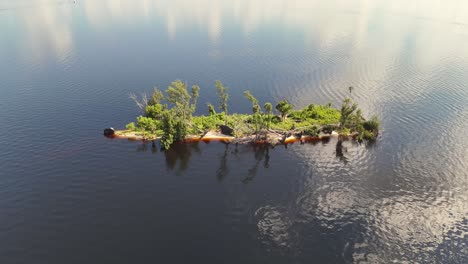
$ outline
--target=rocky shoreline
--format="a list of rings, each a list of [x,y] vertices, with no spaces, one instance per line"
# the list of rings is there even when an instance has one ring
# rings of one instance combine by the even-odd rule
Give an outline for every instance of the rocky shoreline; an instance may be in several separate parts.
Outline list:
[[[301,133],[296,133],[293,131],[287,131],[263,130],[256,134],[249,135],[238,137],[223,134],[219,131],[212,130],[198,136],[194,135],[187,136],[183,142],[197,142],[202,141],[207,142],[216,141],[225,143],[242,144],[261,144],[274,146],[279,145],[283,145],[298,142],[302,143],[318,141],[334,137],[338,138],[340,136],[348,138],[355,138],[356,133],[345,135],[341,135],[337,132],[333,131],[330,133],[321,133],[316,136],[305,135]],[[143,133],[129,130],[115,130],[112,128],[106,128],[104,134],[109,138],[125,139],[135,141],[157,141],[161,139],[161,137],[149,136],[145,136]]]

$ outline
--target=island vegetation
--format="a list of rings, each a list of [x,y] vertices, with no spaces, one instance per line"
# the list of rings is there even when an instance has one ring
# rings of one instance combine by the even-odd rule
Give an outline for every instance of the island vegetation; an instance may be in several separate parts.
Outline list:
[[[219,100],[217,106],[206,104],[206,115],[195,115],[200,89],[199,85],[194,85],[189,88],[188,84],[180,80],[175,80],[164,92],[155,87],[151,96],[144,94],[140,97],[134,94],[130,96],[134,101],[141,111],[141,115],[136,118],[136,122],[132,122],[126,125],[126,129],[113,132],[110,136],[146,140],[160,140],[161,148],[168,149],[175,143],[203,139],[217,139],[225,142],[266,144],[275,145],[298,141],[315,140],[332,135],[337,135],[341,139],[350,138],[360,141],[373,140],[379,135],[379,122],[375,114],[369,119],[365,119],[360,108],[351,98],[353,88],[349,87],[349,96],[344,99],[340,109],[332,107],[331,103],[325,105],[311,104],[301,109],[296,109],[285,98],[274,105],[268,101],[262,105],[254,95],[248,90],[244,92],[244,96],[251,104],[252,110],[251,114],[228,113],[229,89],[219,81],[214,82]]]

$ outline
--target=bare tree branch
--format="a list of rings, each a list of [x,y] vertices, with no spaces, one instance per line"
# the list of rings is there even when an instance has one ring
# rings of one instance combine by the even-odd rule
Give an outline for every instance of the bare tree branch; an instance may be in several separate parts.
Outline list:
[[[144,108],[143,111],[146,107],[147,105],[148,107],[148,97],[146,93],[142,93],[142,98],[141,102]]]
[[[143,92],[141,102],[138,98],[136,94],[132,93],[130,93],[129,96],[129,98],[133,100],[139,109],[144,112],[146,107],[148,103],[148,99],[146,94],[144,93]]]

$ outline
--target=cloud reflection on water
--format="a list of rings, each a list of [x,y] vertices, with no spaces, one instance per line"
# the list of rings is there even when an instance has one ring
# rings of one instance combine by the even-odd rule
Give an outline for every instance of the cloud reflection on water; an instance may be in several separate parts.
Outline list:
[[[35,64],[42,63],[51,53],[60,62],[67,60],[67,58],[73,55],[74,49],[74,39],[71,24],[73,20],[71,6],[67,5],[51,6],[51,1],[47,0],[39,0],[35,2],[35,6],[30,8],[28,7],[8,10],[18,16],[18,20],[22,22],[22,28],[16,32],[24,39],[20,42],[21,48],[21,52],[17,55],[27,61],[31,61]],[[3,14],[5,15],[10,14],[10,12]]]
[[[284,27],[300,33],[304,49],[313,53],[314,62],[300,58],[290,64],[280,63],[266,53],[265,67],[283,67],[285,81],[288,75],[301,76],[286,92],[282,86],[275,87],[278,97],[290,92],[295,104],[302,105],[314,98],[341,98],[344,93],[335,87],[346,87],[350,81],[367,88],[355,91],[357,99],[366,102],[363,107],[370,108],[389,105],[386,111],[403,115],[414,102],[427,100],[433,107],[441,106],[441,111],[455,112],[459,119],[453,117],[437,119],[434,123],[445,129],[454,127],[449,139],[439,142],[431,136],[431,142],[439,145],[432,151],[416,139],[421,131],[430,134],[431,128],[423,127],[432,119],[416,111],[403,117],[408,120],[396,120],[403,126],[402,134],[414,135],[415,141],[399,148],[394,156],[373,157],[361,147],[350,148],[350,153],[344,154],[350,162],[345,165],[335,158],[336,148],[331,147],[320,149],[296,148],[295,152],[305,164],[303,185],[294,202],[296,212],[283,209],[288,205],[264,205],[256,211],[257,229],[262,240],[282,246],[294,245],[296,224],[309,224],[317,221],[325,229],[336,229],[351,221],[366,223],[364,241],[355,242],[355,246],[381,260],[409,261],[403,255],[421,254],[423,258],[442,244],[450,232],[457,229],[466,218],[468,211],[467,177],[458,173],[468,169],[462,159],[468,156],[464,136],[466,130],[466,89],[458,87],[452,109],[434,95],[438,87],[431,87],[431,82],[455,72],[463,74],[465,68],[457,66],[468,60],[468,51],[465,47],[468,34],[468,2],[460,1],[289,1],[285,0],[189,1],[118,1],[114,0],[98,1],[84,0],[75,5],[50,6],[50,1],[40,1],[38,6],[13,11],[23,23],[19,32],[25,39],[21,42],[29,52],[20,56],[31,56],[38,64],[51,53],[61,62],[75,52],[75,19],[84,19],[97,33],[107,31],[109,27],[123,25],[139,27],[141,23],[164,28],[172,42],[194,29],[202,31],[210,41],[214,51],[228,30],[239,30],[248,41],[256,41],[252,37],[261,29]],[[388,182],[373,185],[369,175],[380,175],[380,171],[373,171],[375,162],[392,163],[393,176]],[[180,156],[171,152],[165,156],[168,168],[186,170],[190,156]],[[226,177],[228,164],[221,158],[218,178]],[[260,163],[256,163],[246,181],[252,180]],[[83,17],[76,17],[73,8],[83,9]],[[316,90],[309,90],[311,83],[321,87]],[[440,70],[441,65],[459,68]],[[427,245],[424,252],[420,252],[422,244]],[[402,81],[395,81],[394,75],[401,77]],[[420,130],[411,129],[416,124]],[[403,68],[400,63],[408,60]],[[340,178],[344,173],[349,179]],[[218,50],[212,54],[224,54]],[[465,230],[459,236],[466,237]]]
[[[350,241],[355,248],[354,261],[363,260],[380,263],[418,260],[424,262],[431,260],[436,251],[449,241],[455,241],[453,247],[466,247],[466,223],[468,211],[468,179],[457,172],[466,171],[462,168],[448,168],[439,163],[437,171],[428,171],[423,168],[413,174],[401,173],[392,177],[397,179],[405,175],[416,177],[407,179],[407,183],[392,182],[384,184],[375,184],[370,176],[379,175],[379,171],[374,171],[378,166],[373,167],[372,164],[379,161],[369,155],[376,155],[375,152],[362,151],[362,147],[350,148],[351,153],[346,154],[350,163],[344,167],[335,161],[326,162],[327,153],[317,153],[317,149],[298,148],[293,152],[308,162],[307,167],[314,171],[309,175],[305,174],[304,188],[297,195],[297,212],[288,216],[295,222],[305,224],[314,223],[318,220],[323,227],[337,232],[346,225],[354,223],[365,227],[363,240]],[[455,155],[450,159],[459,159],[468,154],[461,144],[450,145],[446,149],[452,149]],[[446,182],[447,185],[433,186],[432,182]],[[439,161],[433,160],[422,161],[428,164]],[[348,178],[341,178],[344,169]],[[416,162],[417,158],[413,157],[409,162]],[[448,259],[449,255],[441,258]],[[452,141],[463,140],[459,138]]]

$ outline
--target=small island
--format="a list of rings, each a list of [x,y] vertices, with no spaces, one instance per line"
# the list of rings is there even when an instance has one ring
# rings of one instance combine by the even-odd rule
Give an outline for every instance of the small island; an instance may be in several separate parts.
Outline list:
[[[245,98],[250,101],[252,108],[252,114],[228,113],[228,88],[219,81],[215,82],[216,90],[219,100],[217,113],[215,105],[207,103],[207,115],[194,116],[200,89],[199,85],[193,85],[189,91],[187,83],[177,79],[163,92],[156,87],[151,96],[144,94],[140,98],[133,94],[129,96],[136,104],[142,113],[135,121],[127,124],[125,130],[116,130],[109,128],[104,130],[105,135],[112,138],[123,138],[134,140],[154,141],[159,139],[162,149],[168,149],[176,142],[208,141],[215,140],[227,143],[256,144],[267,144],[273,146],[295,142],[315,141],[332,136],[336,136],[341,140],[349,138],[360,142],[375,140],[379,132],[379,122],[376,115],[368,119],[364,118],[358,104],[352,101],[351,96],[354,87],[348,87],[350,96],[344,99],[340,109],[333,108],[331,103],[324,105],[311,104],[302,109],[295,109],[286,99],[279,101],[274,108],[272,103],[267,102],[262,105],[248,90],[244,92]]]

